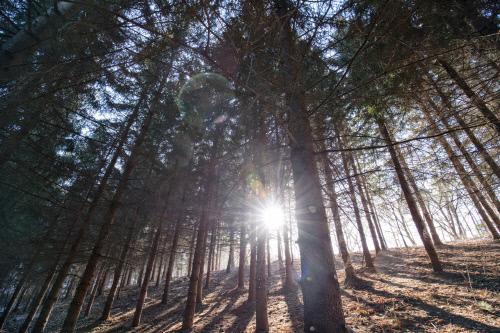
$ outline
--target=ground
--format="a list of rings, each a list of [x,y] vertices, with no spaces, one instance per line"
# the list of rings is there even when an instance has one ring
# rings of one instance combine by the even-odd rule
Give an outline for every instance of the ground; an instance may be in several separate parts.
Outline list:
[[[423,248],[394,249],[380,253],[375,259],[376,271],[359,270],[361,255],[353,255],[360,276],[367,282],[368,286],[362,289],[342,289],[342,298],[347,324],[355,332],[500,332],[500,296],[500,242],[475,241],[450,244],[438,250],[447,273],[433,274]],[[113,318],[105,323],[95,322],[102,308],[103,299],[98,299],[90,317],[80,323],[79,331],[99,333],[116,332],[175,332],[179,330],[183,313],[187,278],[174,282],[169,304],[165,307],[158,302],[162,289],[151,287],[150,293],[140,327],[130,329],[137,289],[126,289],[113,308]],[[193,332],[254,332],[255,320],[252,304],[245,303],[247,290],[236,290],[236,273],[217,272],[213,276],[212,287],[205,291],[204,306],[197,312]],[[303,332],[302,321],[302,304],[300,289],[286,291],[281,287],[282,275],[276,262],[270,281],[268,312],[271,332]],[[344,281],[340,262],[338,265],[339,281]],[[62,316],[48,328],[56,330]]]

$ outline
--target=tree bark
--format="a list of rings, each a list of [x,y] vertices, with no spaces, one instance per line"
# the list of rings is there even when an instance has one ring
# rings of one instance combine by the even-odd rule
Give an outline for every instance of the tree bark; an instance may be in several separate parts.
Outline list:
[[[326,193],[330,200],[330,207],[333,219],[339,250],[344,266],[345,276],[344,285],[347,287],[351,287],[356,285],[358,281],[348,250],[344,235],[337,195],[334,182],[332,169],[330,163],[327,153],[321,153],[320,159],[324,174],[326,185]],[[319,141],[319,145],[318,147],[321,152],[327,150],[323,141]]]
[[[58,258],[53,266],[49,268],[49,271],[38,292],[31,304],[30,310],[28,314],[20,328],[19,333],[24,333],[28,331],[30,325],[44,298],[47,291],[50,286],[50,284],[53,279],[55,275],[58,263],[60,258]]]
[[[124,268],[129,250],[133,237],[134,233],[136,229],[135,227],[138,220],[135,215],[132,222],[129,227],[129,231],[127,235],[126,240],[122,248],[118,261],[117,267],[115,268],[112,285],[109,292],[105,302],[102,314],[100,320],[104,321],[108,319],[110,315],[111,310],[116,294],[120,277]],[[126,223],[127,217],[125,221]],[[123,281],[126,279],[122,279]]]
[[[377,123],[383,138],[387,142],[389,151],[402,191],[416,227],[428,256],[431,262],[432,267],[435,272],[441,272],[443,269],[435,248],[425,228],[425,224],[418,210],[417,205],[413,197],[407,180],[405,177],[404,172],[396,151],[391,143],[393,141],[384,121],[381,117],[377,117]]]
[[[500,179],[500,168],[494,159],[493,159],[484,146],[479,140],[463,119],[457,112],[453,112],[453,106],[450,100],[449,96],[447,96],[443,90],[436,82],[431,75],[427,73],[427,78],[434,88],[435,89],[443,104],[447,109],[447,110],[463,129],[477,150],[481,155],[485,161],[490,167],[494,174]],[[441,113],[439,109],[436,105],[429,97],[427,99],[436,112],[436,114],[441,115]],[[451,131],[450,134],[454,134]]]
[[[429,229],[431,236],[433,241],[436,246],[440,246],[444,245],[440,239],[436,229],[431,215],[428,210],[421,193],[418,187],[411,171],[408,166],[406,161],[401,152],[398,146],[394,146],[394,150],[395,149],[404,170],[404,173],[412,189],[418,204]]]
[[[107,268],[105,271],[104,267],[101,267],[97,274],[96,275],[94,283],[89,296],[88,299],[87,306],[84,312],[84,317],[88,317],[92,308],[95,298],[98,293],[98,291],[104,283],[106,279],[107,275]],[[102,266],[105,266],[104,262]]]
[[[353,172],[355,176],[355,180],[358,191],[360,197],[366,220],[367,220],[370,232],[376,253],[379,253],[381,249],[374,226],[372,221],[367,202],[362,186],[360,175],[361,171],[357,169],[356,163],[351,152],[349,155],[349,159],[351,163]]]
[[[145,88],[142,93],[132,113],[129,117],[118,141],[117,147],[94,194],[84,219],[80,224],[75,238],[67,254],[66,258],[59,271],[49,292],[33,329],[36,332],[43,332],[58,297],[59,292],[62,286],[70,268],[77,254],[78,248],[84,237],[91,220],[93,219],[94,213],[97,208],[97,204],[105,190],[108,181],[115,168],[116,163],[127,140],[131,127],[137,119],[142,104],[148,89]],[[80,211],[74,219],[79,222],[84,207],[82,206]]]
[[[280,39],[282,86],[285,93],[285,103],[288,116],[288,123],[290,152],[295,200],[295,210],[298,229],[298,241],[300,252],[302,273],[301,284],[304,307],[304,332],[313,331],[334,333],[347,332],[344,317],[331,240],[324,206],[320,181],[315,161],[313,141],[305,100],[304,92],[302,89],[300,70],[302,66],[299,53],[295,51],[296,44],[290,23],[292,12],[286,0],[275,0],[277,19],[281,27],[281,34]]]
[[[76,326],[76,323],[79,316],[85,295],[90,286],[90,283],[95,271],[98,262],[106,239],[116,219],[116,213],[121,204],[121,200],[127,186],[130,175],[135,167],[140,150],[143,143],[152,120],[153,114],[157,106],[153,105],[148,112],[135,143],[129,158],[125,163],[124,170],[103,222],[101,226],[91,254],[88,261],[74,297],[71,303],[62,328],[62,332],[73,332]],[[164,81],[162,81],[154,99],[158,101],[160,95],[163,89]],[[152,102],[155,104],[158,102]]]
[[[492,235],[493,239],[500,239],[500,235],[495,226],[481,204],[480,199],[482,196],[472,179],[468,178],[465,168],[454,153],[452,148],[446,139],[438,135],[437,139],[447,154],[464,186],[483,221]],[[433,134],[437,132],[437,128],[430,114],[425,105],[422,105],[422,112],[431,126]],[[484,197],[482,201],[485,201]]]
[[[442,59],[438,58],[439,63],[445,70],[450,77],[462,90],[470,100],[483,115],[493,126],[496,129],[497,135],[500,135],[500,120],[497,116],[493,111],[489,109],[485,102],[476,94],[468,84],[450,64]]]
[[[164,291],[162,297],[162,304],[167,304],[168,302],[169,289],[173,271],[174,267],[179,239],[181,231],[182,223],[183,219],[181,214],[177,214],[176,219],[172,241],[170,248],[166,274],[165,278],[165,282]],[[187,191],[184,187],[180,206],[183,211],[184,209]]]
[[[268,332],[269,328],[267,310],[267,288],[266,265],[266,231],[262,225],[258,230],[257,242],[256,275],[255,279],[256,319],[256,327],[255,332]]]
[[[231,223],[229,226],[229,233],[230,231],[229,240],[229,247],[228,262],[226,268],[226,273],[230,273],[234,265],[234,221],[231,221]]]
[[[207,271],[205,284],[204,288],[207,289],[209,288],[211,274],[211,270],[214,268],[213,265],[215,252],[216,242],[216,227],[215,225],[212,229],[210,240],[210,244],[208,258]]]
[[[374,263],[368,248],[359,210],[355,194],[355,190],[353,182],[351,177],[348,158],[343,150],[341,156],[346,178],[348,184],[349,196],[352,203],[357,227],[360,237],[361,244],[366,267],[370,268],[374,268]],[[343,144],[339,137],[338,141],[340,150],[344,149],[343,148]],[[339,131],[336,132],[340,133]]]
[[[250,257],[249,280],[249,284],[247,302],[255,302],[255,291],[256,269],[256,257],[257,253],[256,246],[256,229],[255,224],[252,223],[250,234],[250,245],[251,249],[250,252]]]
[[[500,211],[500,203],[497,198],[495,193],[491,186],[482,174],[478,166],[464,146],[455,132],[451,131],[451,126],[447,117],[440,117],[441,122],[445,127],[449,131],[450,131],[449,135],[471,168],[472,171],[477,178],[496,207],[497,211]],[[487,201],[481,201],[485,206],[485,208],[494,221],[496,214]],[[430,99],[428,99],[430,105],[439,116],[439,109],[435,103]],[[475,137],[473,133],[471,133],[472,137]],[[498,224],[497,227],[500,227]]]
[[[210,154],[210,159],[207,168],[205,194],[198,228],[196,244],[194,252],[190,278],[186,302],[186,306],[184,311],[182,329],[191,329],[193,325],[194,317],[198,295],[201,290],[201,285],[202,281],[200,276],[203,272],[203,267],[207,230],[212,219],[213,210],[215,206],[216,185],[217,181],[216,172],[218,147],[222,134],[222,126],[219,126],[216,131],[215,138]]]
[[[245,275],[246,253],[247,244],[246,233],[246,227],[244,223],[240,222],[241,223],[240,230],[240,244],[239,255],[238,278],[238,289],[243,289],[245,286],[244,279],[245,281]]]
[[[132,327],[137,327],[140,323],[145,299],[147,295],[147,291],[149,286],[151,274],[153,270],[154,261],[157,254],[159,242],[161,238],[162,233],[163,221],[165,217],[166,210],[168,206],[168,193],[166,202],[158,218],[158,220],[154,238],[149,254],[146,268],[135,310],[132,322]],[[161,196],[155,201],[159,204],[161,201]],[[161,190],[158,192],[162,192]]]
[[[379,219],[369,190],[365,180],[365,177],[361,176],[362,184],[365,191],[370,209],[376,229],[378,235],[381,242],[382,250],[387,250],[388,246],[381,228]]]

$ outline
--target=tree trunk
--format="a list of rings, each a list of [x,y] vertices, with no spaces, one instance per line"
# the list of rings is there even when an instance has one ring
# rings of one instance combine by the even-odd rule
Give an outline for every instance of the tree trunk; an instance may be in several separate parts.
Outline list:
[[[333,219],[339,250],[344,266],[345,276],[344,285],[347,287],[353,286],[357,284],[358,279],[355,273],[347,247],[343,230],[342,221],[341,221],[337,195],[332,171],[327,153],[321,153],[320,159],[325,178],[326,186],[326,193],[330,200],[330,207]],[[323,141],[319,141],[319,151],[324,151],[327,150]]]
[[[244,278],[245,280],[245,275],[246,253],[247,244],[246,233],[246,227],[244,223],[240,222],[241,223],[240,230],[240,244],[239,255],[238,278],[238,289],[242,289],[245,287]]]
[[[296,285],[293,274],[293,264],[290,251],[289,229],[288,228],[287,222],[286,221],[283,225],[283,242],[285,258],[285,288],[291,289],[292,288],[296,286]]]
[[[142,93],[131,115],[130,115],[117,143],[117,147],[94,194],[88,210],[84,219],[80,224],[75,238],[68,252],[65,260],[60,269],[48,294],[34,327],[33,331],[38,332],[43,332],[57,299],[60,290],[71,266],[76,257],[79,246],[82,241],[91,220],[93,219],[94,213],[98,206],[98,202],[107,186],[108,181],[115,168],[116,163],[124,145],[127,141],[130,129],[138,117],[140,109],[146,94],[147,88],[145,88]],[[79,221],[84,207],[82,206],[74,220]]]
[[[232,269],[234,266],[234,221],[231,221],[231,223],[229,226],[229,233],[230,231],[229,240],[229,247],[228,262],[226,268],[226,273],[230,273]]]
[[[401,152],[398,146],[394,146],[394,147],[404,170],[405,176],[409,183],[412,189],[418,204],[429,229],[431,236],[433,241],[436,246],[442,246],[443,244],[438,235],[431,215],[428,210],[421,193],[418,187],[411,171],[408,166],[406,161]]]
[[[479,191],[472,179],[468,178],[465,168],[454,153],[452,148],[446,139],[438,135],[437,139],[447,154],[464,186],[476,209],[492,235],[493,239],[500,239],[500,235],[494,225],[487,213],[483,208],[480,201],[486,201],[485,199]],[[425,105],[422,105],[422,111],[432,129],[432,133],[437,133],[437,128],[430,114]]]
[[[196,236],[198,232],[199,225],[194,227],[191,237],[190,242],[189,250],[188,263],[187,276],[190,276],[192,271],[193,256],[194,252],[193,250],[195,245]]]
[[[115,298],[119,280],[126,262],[127,257],[129,250],[136,228],[135,228],[138,218],[136,213],[130,226],[125,243],[122,248],[118,261],[117,267],[115,268],[112,285],[109,292],[105,302],[102,314],[100,319],[103,321],[107,320],[109,318],[112,306]],[[125,218],[126,223],[127,218]],[[126,279],[122,279],[123,281]]]
[[[207,250],[208,230],[204,232],[204,237],[202,241],[203,243],[201,255],[201,260],[199,273],[199,277],[197,286],[196,299],[196,304],[197,308],[202,306],[203,296],[203,282],[204,270],[206,266],[207,268],[207,272],[211,269],[208,267],[210,263],[207,263]],[[209,229],[212,224],[213,226],[213,220],[209,220],[207,229],[208,227]]]
[[[20,328],[19,333],[23,333],[27,332],[30,325],[34,317],[40,306],[53,278],[55,275],[58,263],[60,258],[58,258],[55,262],[53,266],[50,268],[48,273],[32,303],[31,304],[30,312],[28,314]]]
[[[172,241],[170,248],[166,275],[165,278],[165,282],[164,291],[162,297],[162,304],[167,304],[168,300],[169,288],[171,280],[175,262],[177,249],[181,230],[183,220],[180,214],[179,214],[176,219]],[[181,204],[182,210],[184,207],[186,196],[186,190],[183,190],[183,195]]]
[[[134,315],[132,322],[132,327],[136,327],[140,324],[144,302],[146,298],[154,263],[162,233],[163,222],[165,213],[166,211],[167,205],[166,203],[159,217],[159,221],[158,221],[154,239],[149,253],[147,264],[138,298]],[[156,203],[160,203],[160,199],[158,199]],[[168,194],[166,200],[168,203]]]
[[[474,145],[485,161],[490,167],[494,174],[500,179],[500,168],[494,159],[493,159],[484,146],[479,140],[463,119],[457,112],[453,112],[454,108],[449,98],[445,93],[442,88],[438,85],[431,75],[427,73],[427,77],[430,82],[436,91],[441,100],[443,104],[447,109],[447,110],[458,123],[462,127],[466,134]],[[426,98],[434,109],[436,114],[440,115],[441,113],[439,109],[431,99],[428,97]]]
[[[270,241],[269,237],[265,237],[268,239],[266,240],[267,246],[266,244],[267,250],[266,248],[267,256],[267,274],[269,278],[271,277],[272,273],[272,266],[270,250]]]
[[[360,175],[361,170],[357,170],[356,163],[352,154],[353,153],[349,153],[349,159],[351,163],[353,172],[355,176],[355,180],[358,191],[360,197],[366,220],[367,220],[370,232],[374,245],[376,253],[379,253],[381,249],[374,226],[372,221],[367,202],[362,186],[361,182]]]
[[[471,168],[471,169],[481,184],[492,201],[495,205],[497,210],[500,211],[500,203],[497,198],[495,193],[491,186],[482,174],[478,166],[460,140],[455,132],[451,131],[451,126],[448,119],[445,117],[440,117],[441,122],[450,133],[449,134],[451,138]],[[493,220],[494,220],[497,214],[490,206],[485,200],[481,202],[488,207],[487,211]],[[434,110],[434,111],[438,112],[439,109],[435,103],[429,98],[429,103]]]
[[[360,237],[361,244],[366,267],[370,268],[374,268],[374,266],[372,258],[368,248],[359,210],[355,193],[353,182],[351,177],[348,159],[345,152],[341,151],[341,156],[346,178],[348,184],[349,196],[352,203],[357,227]],[[339,147],[342,151],[343,147],[342,142],[339,137]],[[337,133],[341,133],[338,130]]]
[[[251,246],[250,255],[249,281],[248,295],[247,302],[255,302],[255,291],[256,269],[256,257],[257,253],[256,248],[256,226],[252,223],[250,234],[250,248]]]
[[[208,258],[207,271],[205,284],[204,288],[207,289],[209,288],[211,273],[212,268],[213,270],[213,264],[216,244],[216,229],[215,225],[212,229],[210,240],[210,244]]]
[[[387,250],[388,246],[381,228],[378,216],[369,190],[365,180],[365,177],[361,176],[362,184],[365,191],[370,209],[379,239],[381,240],[381,245],[383,250]]]
[[[61,331],[68,332],[73,332],[76,326],[76,323],[79,316],[85,295],[90,286],[90,283],[95,271],[98,262],[101,256],[101,251],[104,245],[106,239],[116,219],[116,213],[120,205],[123,194],[127,186],[130,175],[135,167],[142,144],[145,138],[155,110],[158,99],[163,89],[164,81],[163,81],[157,91],[154,104],[148,112],[135,143],[129,158],[125,164],[123,173],[120,179],[115,193],[112,199],[103,222],[101,226],[91,254],[88,261],[74,297],[71,303]]]
[[[256,319],[256,327],[255,332],[268,332],[269,328],[267,310],[267,289],[266,266],[266,231],[262,225],[258,229],[257,243],[256,274],[255,279]]]
[[[94,283],[89,296],[88,299],[87,306],[84,312],[84,317],[88,317],[90,313],[93,303],[100,287],[104,282],[106,280],[107,270],[104,270],[104,267],[101,267],[97,274],[96,275]],[[104,263],[103,264],[102,266],[104,266]]]
[[[383,138],[387,142],[390,155],[404,196],[416,227],[428,256],[429,256],[434,272],[441,272],[443,269],[433,244],[425,228],[424,222],[418,210],[416,202],[412,195],[409,185],[405,176],[395,149],[391,143],[393,141],[383,119],[379,117],[377,121],[378,126]]]
[[[216,172],[218,148],[219,142],[222,135],[222,126],[218,126],[213,145],[210,154],[210,158],[207,169],[206,176],[205,199],[203,203],[199,224],[197,235],[196,245],[194,251],[190,279],[189,283],[185,311],[184,309],[182,329],[191,329],[193,325],[196,303],[201,286],[202,281],[200,278],[200,273],[203,274],[203,264],[205,252],[205,242],[207,234],[207,229],[212,219],[213,210],[215,206],[216,186],[217,181]]]
[[[450,77],[463,91],[470,100],[483,115],[493,126],[496,130],[497,134],[500,135],[500,120],[497,116],[493,111],[489,109],[485,102],[477,95],[467,83],[451,65],[447,62],[442,59],[438,58],[439,64],[443,67]]]
[[[279,229],[276,230],[277,242],[278,262],[280,270],[284,269],[283,268],[282,249],[282,247],[281,234]]]
[[[295,207],[302,272],[301,286],[304,306],[304,332],[311,331],[337,333],[347,331],[343,312],[339,285],[336,274],[334,258],[328,223],[324,206],[320,181],[315,161],[313,141],[305,100],[304,92],[302,88],[300,70],[302,65],[299,54],[295,49],[296,45],[291,27],[291,10],[286,0],[275,0],[277,19],[281,27],[281,33],[280,40],[282,85],[285,95],[285,102],[288,118],[289,142],[295,200]]]
[[[21,279],[17,282],[16,286],[5,307],[1,318],[0,319],[0,330],[1,330],[6,321],[7,318],[17,300],[25,287],[25,283],[30,275],[32,268],[38,255],[35,255],[27,265],[22,274]]]

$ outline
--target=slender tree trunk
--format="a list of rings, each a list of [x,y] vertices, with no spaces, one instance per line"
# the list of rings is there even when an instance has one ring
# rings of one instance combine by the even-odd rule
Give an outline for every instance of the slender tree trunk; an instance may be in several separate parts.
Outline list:
[[[408,249],[408,244],[407,244],[403,233],[399,225],[399,221],[394,209],[393,207],[392,210],[392,211],[395,218],[395,221],[397,229],[401,237],[403,243],[406,249],[407,247]],[[404,220],[403,223],[404,225]]]
[[[256,272],[255,283],[256,314],[256,327],[255,332],[268,332],[269,328],[267,310],[267,288],[266,265],[266,230],[262,226],[258,229],[257,244]]]
[[[74,297],[71,303],[62,328],[62,332],[73,332],[76,326],[76,323],[79,316],[85,295],[90,286],[91,280],[100,257],[102,248],[116,218],[116,213],[119,207],[124,192],[127,186],[130,175],[135,167],[142,144],[145,138],[155,110],[157,106],[153,105],[148,112],[135,143],[130,156],[125,165],[124,170],[103,222],[100,229],[91,254],[88,261]],[[156,95],[154,104],[156,104],[164,86],[164,80],[160,85]]]
[[[134,233],[136,229],[135,227],[137,222],[137,213],[136,213],[130,226],[125,243],[122,248],[117,266],[114,272],[113,281],[105,303],[101,317],[101,320],[104,321],[108,319],[110,315],[111,309],[115,298],[119,280],[126,262],[127,257]],[[126,280],[122,279],[124,281]]]
[[[238,278],[238,289],[242,289],[245,287],[244,278],[245,280],[245,275],[246,253],[247,244],[246,233],[246,227],[244,223],[240,222],[241,223],[240,230],[240,244],[239,255]]]
[[[374,268],[373,261],[367,245],[366,237],[364,231],[359,210],[355,193],[354,185],[351,177],[348,159],[345,152],[343,150],[341,154],[342,161],[348,185],[349,196],[353,206],[357,228],[359,233],[366,267],[370,268]],[[342,151],[343,147],[342,142],[339,137],[339,147]],[[340,133],[339,131],[336,132]]]
[[[177,215],[173,237],[169,252],[169,256],[167,270],[165,278],[165,282],[164,291],[162,297],[162,304],[167,304],[168,302],[169,288],[171,280],[175,262],[177,249],[181,230],[182,224],[182,217]],[[186,191],[184,191],[182,202],[182,207],[184,207],[184,203],[185,199]]]
[[[269,278],[271,277],[272,273],[272,265],[271,261],[270,246],[270,241],[269,237],[265,237],[268,239],[266,240],[267,246],[266,244],[267,250],[266,248],[267,256],[267,274]]]
[[[216,159],[220,139],[222,135],[222,126],[218,126],[216,130],[215,140],[210,153],[210,160],[207,169],[206,177],[207,181],[204,195],[205,199],[202,208],[197,235],[196,245],[194,251],[190,279],[189,283],[185,311],[184,309],[182,329],[192,329],[197,298],[200,296],[202,280],[200,278],[200,273],[203,274],[203,265],[205,253],[205,249],[207,230],[212,219],[213,210],[215,206],[216,186],[217,179],[216,174],[216,168],[217,164]]]
[[[451,65],[447,62],[442,59],[438,58],[439,64],[443,67],[450,77],[463,91],[470,100],[483,115],[493,126],[496,130],[497,134],[500,135],[500,120],[497,116],[493,111],[489,109],[485,102],[477,95],[467,83]]]
[[[342,222],[340,216],[340,212],[336,190],[332,171],[327,153],[321,153],[321,162],[324,173],[326,184],[326,193],[330,200],[330,207],[332,215],[340,253],[344,266],[345,276],[344,285],[348,287],[356,285],[358,281],[347,247],[343,230]],[[325,151],[326,149],[323,141],[319,141],[319,151]]]
[[[131,115],[130,115],[117,143],[117,147],[94,194],[85,218],[80,224],[75,238],[69,250],[65,260],[60,269],[48,294],[34,327],[33,331],[38,332],[43,332],[56,302],[61,288],[72,264],[76,257],[79,246],[82,241],[91,220],[93,219],[94,213],[98,205],[97,204],[105,190],[108,181],[115,168],[116,163],[129,134],[131,126],[134,124],[139,114],[140,108],[146,95],[147,88],[145,88],[142,93]],[[74,219],[78,222],[83,209],[83,205],[81,210]]]
[[[441,122],[450,133],[449,134],[456,146],[471,168],[474,174],[477,178],[496,207],[497,211],[500,211],[500,203],[497,198],[495,193],[488,182],[482,174],[478,166],[456,134],[456,133],[451,131],[451,126],[448,119],[445,117],[440,117]],[[486,201],[481,202],[488,206],[487,210],[492,219],[496,219],[495,218],[497,214],[490,206]],[[429,103],[436,112],[438,109],[437,105],[429,98]]]
[[[230,231],[229,240],[229,247],[228,262],[226,268],[226,273],[230,273],[232,269],[234,266],[234,221],[231,221],[231,223],[229,226],[229,233]]]
[[[157,224],[155,235],[149,254],[147,264],[138,298],[134,315],[132,322],[132,327],[137,327],[140,323],[145,300],[147,295],[147,291],[149,286],[151,273],[152,273],[155,259],[158,249],[159,242],[161,238],[164,217],[167,206],[166,203],[159,217],[159,220]],[[159,204],[160,199],[156,200]]]
[[[285,260],[285,287],[289,289],[290,289],[296,286],[296,285],[293,274],[293,264],[291,256],[290,249],[289,230],[286,221],[283,225],[283,236]]]
[[[257,254],[256,245],[257,247],[256,240],[256,227],[254,224],[251,226],[250,237],[250,248],[251,246],[250,255],[249,281],[248,295],[247,302],[255,302],[255,293],[256,271],[256,264]]]
[[[381,240],[381,245],[383,250],[387,250],[388,246],[381,228],[378,216],[369,190],[365,180],[365,177],[361,177],[363,187],[364,187],[370,209],[379,239]]]
[[[278,262],[280,270],[284,269],[283,268],[282,249],[282,247],[281,234],[279,229],[276,230],[277,242],[277,248]]]
[[[207,272],[211,269],[208,267],[210,263],[207,263],[207,252],[208,230],[204,232],[204,237],[202,241],[203,243],[201,255],[201,261],[199,273],[199,277],[197,286],[196,299],[196,306],[200,308],[202,308],[201,307],[203,303],[203,279],[205,267],[207,267]],[[208,223],[209,224],[208,229],[212,224],[213,226],[213,220],[209,220]]]
[[[5,307],[1,318],[0,319],[0,331],[5,323],[9,314],[12,310],[14,306],[20,295],[25,287],[26,281],[30,275],[31,271],[36,259],[37,259],[38,255],[35,255],[31,260],[31,262],[27,264],[22,274],[20,279],[17,283],[16,286]]]
[[[47,275],[33,301],[31,304],[30,310],[28,314],[20,328],[19,333],[23,333],[27,332],[30,325],[44,298],[47,291],[50,286],[50,284],[53,279],[55,275],[58,263],[60,258],[58,258],[53,266],[49,270]]]
[[[102,285],[106,278],[107,271],[104,270],[104,266],[103,268],[102,266],[96,275],[94,283],[89,296],[88,299],[87,306],[84,312],[84,317],[88,317],[90,313],[93,303],[97,293],[98,293],[98,289],[100,289],[100,285]]]
[[[370,232],[374,245],[376,253],[379,253],[381,249],[374,226],[372,221],[367,202],[362,186],[360,175],[361,170],[357,170],[356,163],[352,155],[353,154],[349,154],[349,158],[351,163],[353,172],[355,176],[355,180],[358,191],[360,197],[366,220],[367,220]]]
[[[443,270],[440,260],[429,236],[425,228],[424,222],[418,210],[417,205],[413,197],[409,186],[396,151],[391,143],[393,141],[385,124],[382,118],[378,117],[377,122],[378,126],[383,138],[388,144],[389,151],[401,188],[414,222],[423,243],[425,249],[429,257],[434,271],[439,272]]]
[[[166,250],[166,246],[168,241],[167,237],[164,237],[163,241],[163,245],[161,248],[160,253],[160,257],[156,274],[156,280],[155,287],[158,288],[160,284],[162,273],[164,268],[165,254]],[[170,231],[169,229],[168,234],[170,234],[171,230]]]
[[[101,296],[103,293],[106,283],[108,279],[108,274],[110,269],[108,267],[104,272],[104,274],[99,285],[97,292],[97,296]]]
[[[194,252],[193,250],[195,245],[196,235],[197,235],[199,226],[197,227],[195,226],[192,233],[190,241],[189,251],[188,262],[187,276],[190,276],[192,271],[193,256]]]
[[[493,239],[500,239],[500,235],[496,229],[487,212],[485,211],[481,202],[485,202],[486,200],[479,191],[472,179],[468,178],[465,168],[454,153],[452,148],[446,139],[438,135],[437,139],[447,154],[464,186],[476,209],[492,235]],[[437,128],[427,108],[423,104],[422,110],[426,119],[432,127],[432,132],[436,134]]]
[[[483,158],[490,167],[494,174],[500,179],[500,168],[494,159],[493,159],[484,146],[479,140],[463,119],[457,112],[453,112],[454,108],[450,100],[449,96],[447,96],[441,87],[435,81],[430,74],[427,74],[427,77],[436,91],[442,102],[444,106],[448,109],[448,113],[452,115],[452,116],[464,130],[466,134]],[[430,97],[425,98],[428,100],[430,104],[438,115],[441,115],[439,108],[435,104]]]
[[[443,244],[438,235],[431,215],[428,210],[421,193],[417,185],[412,173],[407,164],[398,146],[394,146],[394,150],[395,149],[404,170],[405,175],[412,189],[418,204],[429,229],[431,236],[433,241],[436,246],[442,246]]]
[[[210,240],[210,244],[208,258],[207,271],[205,284],[204,288],[207,289],[209,288],[211,273],[212,268],[213,270],[213,265],[216,243],[216,229],[215,225],[212,229]]]

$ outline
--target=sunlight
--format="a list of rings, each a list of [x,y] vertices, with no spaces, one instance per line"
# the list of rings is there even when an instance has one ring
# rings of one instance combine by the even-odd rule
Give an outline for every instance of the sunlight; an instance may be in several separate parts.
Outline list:
[[[263,208],[262,215],[263,222],[265,225],[267,229],[272,230],[276,229],[283,225],[284,221],[284,215],[282,210],[280,206],[276,204],[268,204]]]

